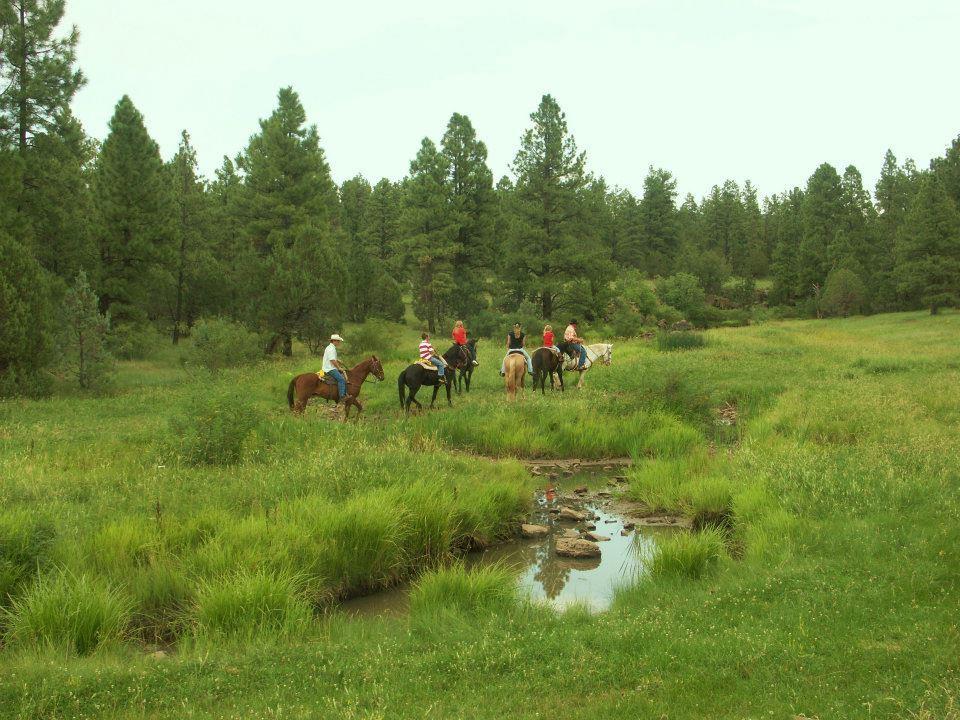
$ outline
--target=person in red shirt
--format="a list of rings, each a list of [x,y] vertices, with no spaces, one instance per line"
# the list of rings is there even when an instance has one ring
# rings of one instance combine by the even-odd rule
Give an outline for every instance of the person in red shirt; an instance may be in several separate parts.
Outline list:
[[[543,333],[543,345],[546,347],[552,347],[554,344],[554,334],[552,330],[552,326],[548,324],[544,326]]]
[[[460,346],[466,346],[471,358],[473,366],[477,366],[479,364],[476,359],[475,349],[467,344],[467,332],[462,320],[456,320],[452,333],[452,336],[454,343]]]

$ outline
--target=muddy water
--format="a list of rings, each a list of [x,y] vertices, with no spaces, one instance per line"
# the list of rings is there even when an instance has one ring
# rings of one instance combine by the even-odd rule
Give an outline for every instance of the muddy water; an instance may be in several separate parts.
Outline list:
[[[612,602],[617,586],[636,577],[650,560],[657,536],[674,530],[670,528],[637,527],[622,534],[626,520],[618,514],[612,496],[616,488],[604,484],[604,477],[578,475],[562,480],[546,479],[536,494],[534,507],[526,522],[548,526],[549,534],[537,538],[521,539],[463,557],[468,566],[502,563],[517,570],[519,591],[523,597],[561,609],[574,604],[581,604],[595,611],[605,610]],[[407,613],[409,586],[400,586],[390,590],[351,600],[342,605],[342,610],[356,616],[401,615]],[[611,539],[598,542],[602,555],[598,558],[578,559],[559,557],[555,551],[556,541],[569,529],[584,533],[590,524],[595,526],[595,532]],[[564,506],[593,513],[593,520],[577,522],[558,518],[554,510]],[[573,494],[573,488],[588,486],[588,492],[581,495]]]

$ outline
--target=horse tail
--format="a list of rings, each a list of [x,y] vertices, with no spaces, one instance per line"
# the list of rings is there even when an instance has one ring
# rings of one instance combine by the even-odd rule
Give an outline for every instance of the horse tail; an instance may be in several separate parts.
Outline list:
[[[405,370],[399,374],[398,379],[398,384],[399,400],[401,409],[405,408],[404,407],[405,401]]]
[[[294,405],[295,387],[297,377],[294,377],[290,382],[288,387],[287,394],[288,406],[292,409]]]

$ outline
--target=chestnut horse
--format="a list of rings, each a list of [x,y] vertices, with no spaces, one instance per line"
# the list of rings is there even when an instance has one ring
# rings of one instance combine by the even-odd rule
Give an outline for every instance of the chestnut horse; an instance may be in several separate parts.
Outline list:
[[[335,380],[332,384],[320,381],[317,373],[304,373],[293,378],[289,385],[287,393],[288,404],[294,413],[301,414],[304,410],[311,397],[318,396],[328,400],[337,401],[338,388]],[[384,373],[380,360],[374,355],[360,363],[348,371],[347,394],[344,400],[345,409],[344,422],[348,418],[351,405],[357,406],[358,416],[363,409],[358,399],[363,383],[371,372],[379,380],[384,380]]]

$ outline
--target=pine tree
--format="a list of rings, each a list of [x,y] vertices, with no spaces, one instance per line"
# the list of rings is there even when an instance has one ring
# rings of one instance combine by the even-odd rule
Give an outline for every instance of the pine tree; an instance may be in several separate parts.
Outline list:
[[[246,241],[240,219],[240,195],[243,190],[242,181],[231,158],[224,156],[221,166],[215,171],[215,176],[209,187],[208,198],[208,231],[213,261],[219,273],[219,281],[207,294],[207,312],[223,315],[236,319],[245,319],[247,297],[243,290],[243,271],[252,265],[252,251]]]
[[[952,141],[943,157],[935,158],[931,163],[931,168],[940,178],[945,190],[959,208],[960,206],[960,135]]]
[[[569,134],[565,116],[554,98],[545,94],[538,108],[531,116],[533,126],[524,133],[512,167],[517,179],[514,199],[511,205],[517,215],[516,234],[511,239],[511,256],[518,265],[516,275],[527,279],[526,295],[537,300],[542,317],[549,318],[563,305],[564,286],[572,278],[582,277],[605,256],[605,250],[590,227],[582,222],[584,213],[583,196],[591,179],[585,169],[585,153],[579,151],[573,136]]]
[[[763,222],[756,189],[748,179],[743,187],[742,198],[741,234],[743,250],[743,265],[741,269],[742,276],[755,278],[765,276],[769,267],[769,259],[763,233]]]
[[[644,182],[644,193],[639,202],[639,213],[641,240],[644,254],[644,268],[650,275],[664,275],[670,273],[677,250],[677,233],[676,182],[668,171],[650,166]]]
[[[703,219],[707,240],[706,248],[718,251],[730,265],[736,274],[744,274],[747,254],[743,241],[744,211],[740,189],[736,182],[727,179],[722,187],[714,186],[702,204]]]
[[[628,190],[624,189],[612,194],[610,201],[611,211],[613,215],[613,240],[611,250],[611,257],[619,265],[631,268],[643,268],[645,259],[640,217],[639,202]]]
[[[94,143],[88,139],[78,121],[67,112],[58,115],[56,127],[50,131],[37,134],[23,156],[30,178],[23,192],[20,209],[32,228],[34,255],[45,269],[60,278],[62,284],[70,282],[82,268],[95,278],[99,272],[99,257],[93,223],[93,199],[90,192],[90,172],[95,153]]]
[[[105,311],[109,310],[113,321],[118,324],[143,322],[155,301],[155,293],[169,283],[172,258],[170,239],[171,210],[169,192],[158,147],[145,128],[142,116],[126,94],[118,103],[109,124],[109,133],[103,145],[94,174],[94,197],[97,210],[101,276],[99,284],[101,308]]]
[[[277,110],[260,123],[260,132],[251,138],[245,151],[236,161],[244,174],[242,189],[237,198],[246,244],[243,277],[247,290],[246,317],[269,337],[268,351],[281,347],[285,355],[292,354],[292,340],[296,336],[309,341],[329,333],[344,317],[344,271],[333,225],[338,219],[338,195],[315,126],[305,126],[306,115],[297,94],[290,87],[279,90]]]
[[[405,189],[404,208],[402,216],[403,233],[400,248],[404,261],[405,273],[413,288],[413,308],[416,315],[426,323],[431,334],[449,316],[455,285],[453,264],[459,250],[455,239],[457,229],[448,200],[447,182],[450,171],[449,161],[429,138],[424,138],[416,157],[411,163],[409,180]]]
[[[828,273],[831,268],[829,250],[834,241],[834,236],[842,220],[842,195],[841,178],[831,165],[823,163],[810,178],[804,195],[803,210],[803,234],[798,253],[798,285],[795,291],[798,297],[818,297]]]
[[[173,206],[172,235],[174,256],[172,278],[165,304],[172,328],[172,343],[177,344],[183,331],[201,315],[203,308],[212,305],[203,292],[218,284],[219,271],[208,234],[208,200],[204,181],[198,174],[196,153],[190,142],[190,136],[185,129],[181,135],[181,141],[177,152],[165,169]]]
[[[772,246],[770,271],[773,281],[773,286],[770,293],[770,302],[775,305],[790,304],[796,301],[800,284],[799,251],[803,236],[803,211],[804,199],[803,192],[799,187],[780,196],[774,195],[766,203],[764,218],[764,233]]]
[[[110,383],[115,363],[107,350],[107,339],[110,328],[109,316],[99,311],[97,297],[90,286],[84,272],[80,271],[74,283],[67,291],[63,301],[59,323],[58,347],[62,358],[62,364],[69,374],[74,377],[83,389],[102,389]]]
[[[487,165],[487,148],[477,137],[469,118],[455,112],[451,117],[441,143],[441,151],[449,167],[448,188],[451,218],[455,228],[456,252],[453,261],[456,272],[457,291],[451,297],[450,311],[458,317],[471,316],[486,307],[485,292],[487,288],[487,276],[492,257],[492,236],[495,206],[492,172]]]
[[[897,285],[894,273],[896,239],[905,220],[917,188],[917,176],[911,160],[902,167],[898,166],[897,159],[891,150],[887,150],[879,179],[875,187],[876,207],[876,228],[871,262],[872,276],[869,289],[874,311],[889,311],[898,308]]]
[[[42,132],[54,132],[59,116],[68,109],[72,97],[85,81],[82,73],[74,68],[76,47],[79,35],[75,25],[65,37],[54,37],[64,13],[65,0],[6,0],[0,7],[0,12],[7,10],[7,25],[0,34],[0,82],[6,90],[0,94],[0,133],[12,135],[21,153],[25,152],[35,136]]]
[[[895,271],[900,291],[910,304],[929,307],[931,314],[936,314],[942,306],[956,306],[960,301],[960,211],[948,193],[941,177],[936,173],[928,173],[924,177],[898,236],[895,249],[897,264]]]

